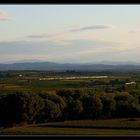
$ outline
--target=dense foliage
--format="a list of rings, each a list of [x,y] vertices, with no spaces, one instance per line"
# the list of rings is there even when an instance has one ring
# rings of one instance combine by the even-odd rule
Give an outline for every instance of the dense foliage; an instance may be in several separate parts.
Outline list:
[[[139,99],[137,95],[131,95],[131,94],[127,92],[109,93],[104,93],[98,94],[92,90],[76,90],[73,89],[69,90],[59,90],[54,93],[48,93],[44,92],[36,93],[27,93],[21,92],[6,94],[1,94],[0,97],[0,125],[6,127],[12,126],[20,124],[25,124],[39,123],[53,121],[58,121],[74,119],[90,119],[113,118],[136,117],[140,117],[140,97]]]
[[[38,71],[0,71],[0,126],[8,127],[17,125],[39,123],[54,121],[93,119],[125,118],[140,117],[140,72],[134,71],[136,72],[84,72],[68,71],[64,72]],[[71,77],[75,77],[88,76],[89,78],[72,79],[69,80],[64,78]],[[107,74],[108,78],[90,78],[92,76],[102,76]],[[45,78],[57,78],[63,78],[65,79],[43,80],[39,80]],[[134,81],[136,84],[125,84]]]

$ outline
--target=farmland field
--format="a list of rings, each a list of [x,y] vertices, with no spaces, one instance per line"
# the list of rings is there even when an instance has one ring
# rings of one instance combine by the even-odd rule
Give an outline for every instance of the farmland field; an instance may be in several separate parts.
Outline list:
[[[118,86],[125,85],[125,82],[136,80],[137,80],[137,84],[138,86],[140,82],[139,80],[140,76],[137,74],[137,76],[135,76],[136,74],[134,73],[116,73],[100,72],[96,73],[92,72],[82,73],[75,73],[77,72],[69,73],[65,72],[61,73],[57,72],[58,73],[51,73],[51,74],[48,72],[44,73],[42,72],[14,71],[11,71],[7,72],[0,72],[5,76],[0,76],[0,90],[24,90],[28,91],[35,90],[49,90],[64,89],[83,88],[92,88],[106,86],[110,86],[114,83],[109,83],[110,81],[115,80],[117,80],[116,81],[115,85]],[[9,77],[8,75],[9,73]],[[117,82],[118,80],[118,84]]]
[[[0,131],[0,135],[100,135],[98,136],[105,135],[139,135],[140,133],[140,119],[137,118],[135,121],[132,121],[128,119],[121,119],[103,120],[83,120],[77,121],[79,120],[71,121],[60,122],[46,123],[34,125],[22,126],[10,128],[2,129]]]

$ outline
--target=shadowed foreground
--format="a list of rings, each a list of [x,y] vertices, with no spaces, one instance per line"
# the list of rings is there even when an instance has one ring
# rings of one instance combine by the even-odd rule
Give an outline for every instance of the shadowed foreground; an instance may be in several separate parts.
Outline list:
[[[2,135],[100,135],[140,135],[140,119],[132,120],[132,121],[129,119],[114,119],[112,120],[90,120],[70,121],[51,123],[47,123],[35,125],[30,125],[19,127],[7,128],[5,129],[1,128],[0,133]]]

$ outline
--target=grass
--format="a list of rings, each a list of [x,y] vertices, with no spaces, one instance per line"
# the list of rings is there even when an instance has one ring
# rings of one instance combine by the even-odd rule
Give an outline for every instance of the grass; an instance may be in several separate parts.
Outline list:
[[[140,135],[140,130],[121,130],[109,129],[111,130],[107,129],[98,129],[82,128],[61,128],[45,127],[47,128],[43,127],[39,128],[41,127],[23,127],[19,128],[8,129],[5,131],[1,131],[0,134],[3,135]]]
[[[41,124],[33,125],[22,126],[18,127],[8,128],[3,129],[2,127],[0,130],[0,135],[100,135],[140,135],[140,120],[139,118],[135,120],[124,119],[100,120],[77,120],[61,122],[54,122]]]

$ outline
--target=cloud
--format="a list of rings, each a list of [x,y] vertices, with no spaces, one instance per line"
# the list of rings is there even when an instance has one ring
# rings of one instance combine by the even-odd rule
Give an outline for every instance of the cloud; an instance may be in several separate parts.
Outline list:
[[[98,25],[93,25],[83,26],[75,28],[68,30],[71,32],[84,31],[88,30],[92,30],[105,29],[109,29],[115,27],[111,25],[110,25],[96,24]]]
[[[138,30],[129,30],[128,33],[133,34],[135,34],[140,33],[140,29],[136,29]]]
[[[52,35],[44,33],[40,33],[42,34],[37,34],[25,36],[28,38],[36,39],[47,38],[51,37]]]
[[[73,25],[66,28],[70,29],[65,31],[49,34],[47,33],[41,33],[29,35],[26,36],[26,38],[33,39],[52,39],[57,41],[55,42],[58,42],[63,43],[59,40],[64,40],[61,38],[65,38],[65,39],[70,37],[73,36],[72,38],[74,37],[75,39],[74,34],[71,33],[79,31],[93,30],[106,29],[114,28],[113,27],[112,25],[104,25],[100,24],[102,25],[93,25],[83,26],[79,26]]]
[[[26,38],[33,39],[46,39],[47,38],[48,39],[62,35],[64,32],[61,32],[57,33],[51,33],[53,34],[47,33],[41,33],[37,34],[27,35]]]
[[[52,40],[59,44],[63,44],[64,46],[64,44],[69,42],[63,40],[68,40],[69,38],[74,39],[76,38],[79,39],[79,37],[82,38],[80,37],[84,35],[84,37],[85,39],[85,35],[84,34],[79,34],[81,35],[79,36],[76,35],[78,34],[73,34],[73,32],[81,31],[92,30],[105,29],[109,29],[114,27],[111,25],[104,25],[100,24],[102,25],[94,25],[86,26],[82,26],[78,25],[80,26],[75,25],[67,26],[66,29],[67,27],[66,31],[64,28],[64,31],[51,33],[36,33],[30,34],[26,36],[25,37],[25,38],[39,40],[43,39],[47,39]],[[86,39],[88,37],[87,35]]]
[[[104,60],[110,60],[114,61],[115,60],[119,61],[126,60],[136,60],[136,59],[140,60],[139,58],[140,48],[140,44],[129,43],[125,42],[116,42],[104,40],[88,40],[81,39],[77,40],[64,40],[64,42],[68,42],[68,44],[67,45],[59,44],[55,42],[46,40],[44,41],[40,41],[36,42],[35,40],[30,41],[24,40],[18,41],[0,42],[0,61],[18,60],[25,59],[40,59],[45,61],[64,62],[71,62],[69,63],[76,62],[88,62]]]
[[[12,18],[5,12],[1,11],[0,11],[0,20],[8,20]]]

